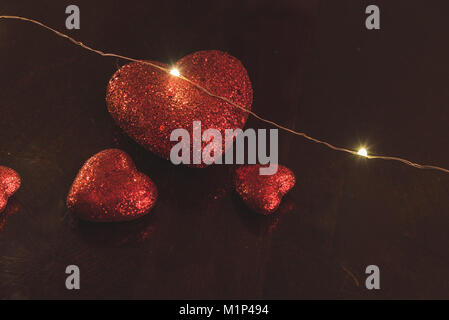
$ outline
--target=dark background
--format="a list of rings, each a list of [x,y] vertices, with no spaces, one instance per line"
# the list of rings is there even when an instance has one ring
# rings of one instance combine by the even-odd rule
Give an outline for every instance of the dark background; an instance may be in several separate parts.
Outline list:
[[[297,177],[297,186],[285,199],[277,215],[261,217],[246,209],[231,187],[232,166],[217,166],[204,169],[177,167],[150,154],[123,134],[113,121],[104,105],[107,80],[125,61],[97,56],[30,23],[0,20],[0,164],[14,168],[22,175],[23,185],[0,218],[0,298],[70,298],[231,299],[250,298],[287,299],[310,298],[449,298],[449,174],[425,171],[382,160],[368,160],[333,151],[280,131],[280,162],[293,170]],[[448,1],[361,1],[357,0],[235,1],[28,1],[8,1],[0,3],[0,14],[15,14],[37,19],[96,48],[136,58],[173,62],[195,50],[214,49],[226,51],[243,61],[252,80],[255,94],[253,110],[262,116],[337,145],[356,149],[363,143],[373,153],[401,156],[414,161],[449,167],[448,134],[449,28],[447,24]],[[67,210],[64,201],[77,171],[90,156],[112,146],[130,153],[139,168],[155,181],[161,194],[158,202],[150,215],[131,223],[99,225],[77,221]],[[371,263],[381,267],[381,291],[365,290],[365,267]],[[65,6],[77,3],[81,11],[81,31],[65,30]],[[381,31],[365,30],[365,7],[375,3],[381,8]],[[81,291],[65,290],[65,268],[72,263],[81,268]],[[250,117],[246,127],[267,128],[265,124]]]

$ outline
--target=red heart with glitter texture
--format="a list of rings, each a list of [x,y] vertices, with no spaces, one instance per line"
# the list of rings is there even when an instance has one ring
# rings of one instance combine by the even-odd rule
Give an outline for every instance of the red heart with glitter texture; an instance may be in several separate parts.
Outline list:
[[[260,175],[259,169],[261,165],[254,165],[242,166],[236,170],[234,180],[235,187],[237,192],[247,205],[249,207],[260,214],[269,215],[277,210],[285,194],[287,194],[294,186],[296,181],[295,176],[291,170],[281,165],[278,165],[278,171],[272,175]]]
[[[14,170],[8,167],[0,166],[0,212],[2,212],[6,207],[8,200],[20,187],[21,183],[21,179],[18,173]]]
[[[177,143],[169,140],[173,129],[184,128],[192,135],[193,121],[201,121],[202,132],[208,129],[218,129],[225,138],[225,129],[233,129],[242,128],[247,120],[248,113],[218,98],[213,97],[186,80],[149,65],[137,62],[124,65],[114,74],[109,82],[106,98],[109,112],[118,124],[127,134],[144,147],[163,158],[169,159],[171,147]],[[223,52],[217,51],[200,51],[184,57],[173,66],[179,70],[182,76],[212,93],[225,98],[248,110],[251,109],[253,94],[251,83],[246,70],[239,60]],[[194,151],[191,137],[190,142],[191,159]],[[170,67],[158,62],[150,62],[166,68]],[[228,147],[223,141],[223,151]],[[201,151],[207,143],[203,142]],[[198,167],[205,167],[203,163]],[[217,152],[216,156],[223,153]]]
[[[158,195],[156,186],[150,178],[137,170],[133,161],[129,155],[122,151],[117,149],[108,149],[98,153],[87,160],[79,172],[72,186],[67,199],[67,207],[81,219],[97,222],[113,222],[133,220],[145,215],[152,209],[156,202]]]

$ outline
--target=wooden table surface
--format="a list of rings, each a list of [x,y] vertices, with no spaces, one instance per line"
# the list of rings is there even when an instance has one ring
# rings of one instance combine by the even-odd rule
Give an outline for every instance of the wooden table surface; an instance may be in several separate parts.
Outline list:
[[[0,218],[0,298],[12,299],[65,298],[225,299],[384,298],[449,298],[449,174],[420,170],[384,160],[369,160],[333,151],[287,133],[279,132],[279,162],[295,171],[297,187],[286,197],[277,215],[262,217],[249,211],[231,189],[232,166],[216,166],[204,169],[180,168],[150,153],[128,138],[114,123],[105,106],[105,91],[109,78],[125,61],[94,55],[34,25],[23,22],[0,20],[0,164],[14,168],[22,175],[23,185]],[[449,50],[448,1],[357,1],[353,0],[239,1],[77,1],[81,11],[81,30],[65,30],[65,2],[3,0],[0,13],[33,17],[98,49],[137,58],[173,62],[187,54],[204,49],[221,49],[239,58],[248,70],[255,92],[253,110],[264,117],[332,143],[354,149],[366,144],[371,153],[395,155],[419,162],[449,167]],[[64,201],[77,171],[92,154],[109,147],[121,148],[132,156],[139,168],[157,183],[161,197],[150,215],[131,223],[100,225],[77,221],[67,210]],[[373,2],[381,9],[381,30],[369,31],[365,28],[365,7]],[[81,291],[68,291],[65,287],[66,265],[77,264],[81,271]],[[380,266],[381,290],[365,289],[365,267],[372,264]],[[246,128],[270,128],[251,117]]]

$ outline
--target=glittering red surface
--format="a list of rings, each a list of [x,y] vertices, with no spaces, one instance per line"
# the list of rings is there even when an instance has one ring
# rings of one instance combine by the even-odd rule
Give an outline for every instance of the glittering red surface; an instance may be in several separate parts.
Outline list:
[[[99,222],[126,221],[138,218],[148,213],[156,202],[158,194],[156,186],[151,179],[142,173],[138,172],[132,160],[129,155],[122,151],[117,149],[108,149],[98,153],[89,159],[80,170],[72,186],[67,199],[67,205],[80,219]]]
[[[237,192],[248,206],[255,211],[261,214],[266,215],[270,214],[276,211],[280,204],[284,195],[288,193],[294,186],[296,181],[295,176],[291,170],[283,166],[279,165],[277,173],[273,175],[260,175],[259,172],[261,165],[250,165],[246,166],[243,166],[237,169],[235,175],[235,187]]]
[[[21,179],[18,173],[14,170],[8,167],[0,166],[0,212],[2,212],[6,207],[8,200],[20,187],[21,183]]]
[[[173,130],[179,128],[184,128],[192,135],[193,121],[201,121],[203,132],[210,128],[218,129],[225,137],[224,130],[242,128],[247,120],[247,113],[219,99],[210,96],[184,80],[148,65],[140,63],[131,63],[124,66],[113,75],[108,86],[106,100],[110,114],[124,131],[144,147],[165,159],[169,159],[171,147],[178,142],[170,142],[170,135]],[[241,62],[235,58],[223,52],[217,51],[199,51],[183,58],[177,62],[175,66],[183,76],[204,88],[220,96],[225,97],[250,111],[253,95],[251,83],[247,73]],[[191,156],[194,151],[191,138]],[[159,65],[165,66],[161,63],[153,62]],[[206,143],[202,143],[202,150]]]

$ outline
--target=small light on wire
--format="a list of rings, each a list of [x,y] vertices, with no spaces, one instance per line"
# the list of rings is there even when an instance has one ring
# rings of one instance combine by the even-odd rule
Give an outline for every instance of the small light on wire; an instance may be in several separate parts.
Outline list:
[[[362,148],[359,149],[357,153],[357,154],[361,156],[366,157],[368,156],[368,153],[366,149],[362,147]]]
[[[178,69],[177,68],[173,68],[170,70],[170,74],[174,76],[179,77],[180,75],[180,73]]]

